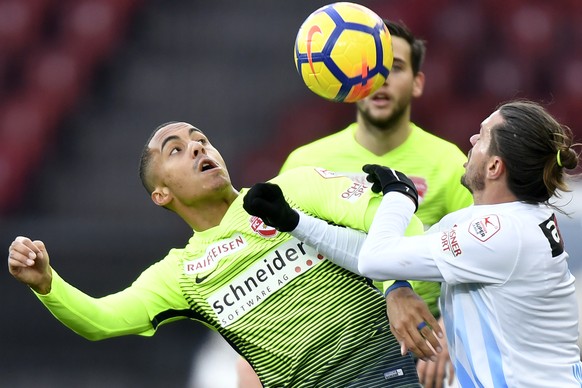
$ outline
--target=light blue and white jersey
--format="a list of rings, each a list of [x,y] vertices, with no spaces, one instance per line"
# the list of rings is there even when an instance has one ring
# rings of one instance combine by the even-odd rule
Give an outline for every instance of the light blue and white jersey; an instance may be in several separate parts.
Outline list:
[[[431,232],[436,233],[432,239],[431,250],[436,264],[444,279],[441,299],[450,351],[459,381],[463,387],[560,387],[581,386],[582,380],[579,349],[577,345],[578,331],[578,315],[573,276],[568,269],[567,258],[554,213],[544,206],[513,202],[503,204],[474,206],[447,216]]]
[[[303,214],[297,229],[292,233],[325,255],[334,257],[333,262],[375,280],[392,279],[442,281],[441,303],[450,354],[461,387],[490,387],[561,388],[582,386],[582,368],[578,344],[578,313],[573,276],[568,267],[568,259],[554,214],[549,207],[515,202],[501,204],[472,206],[449,214],[422,236],[402,236],[414,208],[411,200],[399,193],[392,192],[385,195],[366,238],[361,232],[332,226],[318,220],[309,220]]]

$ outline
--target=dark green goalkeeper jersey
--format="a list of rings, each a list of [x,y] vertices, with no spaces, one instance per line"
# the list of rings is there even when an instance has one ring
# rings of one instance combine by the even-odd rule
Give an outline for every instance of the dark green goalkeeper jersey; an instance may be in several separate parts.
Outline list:
[[[258,218],[251,216],[242,209],[244,189],[228,210],[220,225],[205,231],[195,233],[184,248],[171,250],[165,258],[144,271],[132,285],[123,291],[101,298],[93,298],[72,287],[54,272],[51,293],[38,297],[58,319],[80,335],[93,340],[129,334],[152,335],[160,325],[179,319],[188,318],[198,320],[219,333],[243,356],[251,363],[265,387],[419,387],[413,358],[400,355],[400,346],[390,332],[385,310],[385,298],[367,279],[336,266],[297,239],[267,226]],[[335,223],[367,231],[381,198],[370,191],[370,184],[361,178],[341,176],[322,169],[307,167],[292,170],[271,180],[281,186],[290,205],[307,213]],[[422,233],[423,227],[418,218],[413,218],[407,234]]]

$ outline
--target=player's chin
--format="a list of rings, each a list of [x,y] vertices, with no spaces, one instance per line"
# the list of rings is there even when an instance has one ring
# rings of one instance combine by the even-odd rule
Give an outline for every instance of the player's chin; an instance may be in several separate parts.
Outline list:
[[[377,108],[369,109],[369,118],[371,122],[380,127],[384,127],[388,125],[392,120],[393,114],[393,110],[389,107],[381,107]]]

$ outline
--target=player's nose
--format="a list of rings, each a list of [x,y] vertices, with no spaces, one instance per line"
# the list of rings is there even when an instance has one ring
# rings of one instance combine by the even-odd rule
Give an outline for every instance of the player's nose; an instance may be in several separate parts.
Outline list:
[[[470,137],[470,142],[473,147],[479,139],[479,134],[475,134]]]
[[[206,150],[204,146],[201,142],[197,141],[189,141],[188,146],[189,152],[192,158],[193,158],[197,157],[200,153],[205,154]]]

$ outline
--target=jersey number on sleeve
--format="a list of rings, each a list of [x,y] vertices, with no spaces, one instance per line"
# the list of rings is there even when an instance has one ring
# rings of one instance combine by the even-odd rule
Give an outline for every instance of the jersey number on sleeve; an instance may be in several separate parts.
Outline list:
[[[558,226],[556,218],[553,213],[552,216],[540,224],[539,225],[542,231],[548,240],[552,251],[552,257],[558,256],[564,252],[564,246]]]

